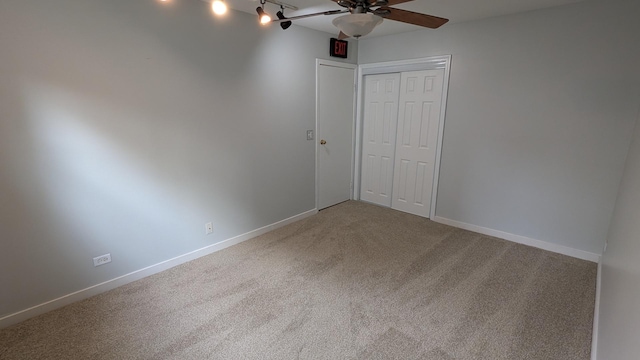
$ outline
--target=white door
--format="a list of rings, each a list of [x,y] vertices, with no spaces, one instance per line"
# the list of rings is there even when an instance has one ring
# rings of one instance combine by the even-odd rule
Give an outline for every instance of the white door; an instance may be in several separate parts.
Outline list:
[[[317,147],[318,209],[322,209],[347,200],[351,199],[352,177],[353,142],[355,91],[355,66],[349,68],[319,64],[317,68]]]
[[[360,190],[360,199],[366,201],[390,207],[392,200],[392,188],[396,135],[400,81],[401,76],[398,72],[391,74],[369,75],[364,77],[364,101],[362,156],[362,174]]]
[[[444,69],[407,72],[402,72],[401,79],[398,122],[394,168],[392,208],[425,217],[429,217],[435,164],[444,76]]]

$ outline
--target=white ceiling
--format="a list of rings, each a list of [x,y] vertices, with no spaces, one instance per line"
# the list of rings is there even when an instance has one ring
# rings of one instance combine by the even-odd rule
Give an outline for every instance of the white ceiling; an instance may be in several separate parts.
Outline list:
[[[403,9],[433,15],[450,19],[450,23],[461,22],[528,11],[579,2],[584,0],[415,0],[410,2],[394,6]],[[284,10],[287,17],[329,10],[344,9],[330,0],[278,0],[297,7],[298,11]],[[382,24],[376,27],[367,37],[373,37],[417,30],[423,28],[390,20],[385,20]],[[331,16],[319,16],[295,21],[294,24],[329,33],[337,33],[336,29],[331,22],[337,15]],[[259,0],[225,0],[231,8],[256,15],[256,7],[260,5]],[[274,17],[279,8],[275,5],[266,3],[265,10]],[[275,23],[270,26],[277,26]]]

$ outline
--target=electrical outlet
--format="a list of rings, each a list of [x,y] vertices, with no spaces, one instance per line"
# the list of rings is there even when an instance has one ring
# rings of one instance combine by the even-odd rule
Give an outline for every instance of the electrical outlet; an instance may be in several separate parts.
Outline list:
[[[111,262],[111,256],[110,254],[106,254],[101,256],[95,257],[93,258],[93,262],[95,267],[103,265]]]
[[[210,222],[205,224],[205,234],[207,235],[213,233],[213,227],[212,222]]]
[[[307,130],[307,140],[314,140],[314,131],[312,130]]]

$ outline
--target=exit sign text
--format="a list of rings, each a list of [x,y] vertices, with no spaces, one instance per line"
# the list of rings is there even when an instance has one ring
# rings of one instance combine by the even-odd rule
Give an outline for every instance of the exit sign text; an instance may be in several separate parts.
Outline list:
[[[339,40],[335,38],[331,38],[330,45],[330,56],[334,57],[347,58],[347,54],[348,42],[343,40]]]

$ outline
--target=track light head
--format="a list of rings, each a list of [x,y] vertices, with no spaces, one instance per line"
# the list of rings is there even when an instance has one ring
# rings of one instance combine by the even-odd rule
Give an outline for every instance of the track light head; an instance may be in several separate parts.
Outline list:
[[[257,7],[257,9],[256,10],[259,16],[259,18],[260,24],[264,25],[270,22],[271,22],[271,17],[266,13],[262,7]]]
[[[290,21],[281,21],[280,24],[281,28],[284,30],[288,29],[292,24],[292,22]],[[276,14],[279,20],[280,19],[286,19],[286,18],[283,13],[283,11],[278,11]]]
[[[224,0],[214,0],[212,3],[212,11],[217,15],[224,15],[227,11],[227,6]]]

